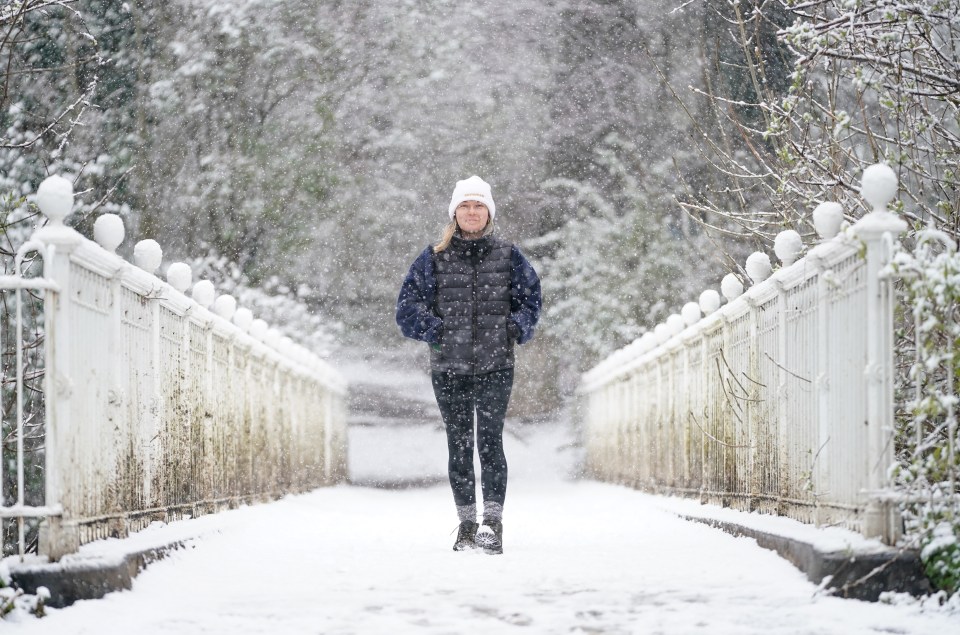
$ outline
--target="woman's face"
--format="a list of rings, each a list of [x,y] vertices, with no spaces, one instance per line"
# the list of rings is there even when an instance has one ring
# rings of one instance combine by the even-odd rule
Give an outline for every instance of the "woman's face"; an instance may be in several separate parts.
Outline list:
[[[459,204],[455,211],[455,218],[462,232],[469,235],[482,233],[488,223],[489,215],[488,209],[484,204],[477,201],[464,201]]]

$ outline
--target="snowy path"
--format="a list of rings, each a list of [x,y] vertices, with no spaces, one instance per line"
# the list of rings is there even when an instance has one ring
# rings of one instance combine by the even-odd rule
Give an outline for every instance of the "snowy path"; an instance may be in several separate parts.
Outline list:
[[[590,482],[570,482],[529,468],[524,462],[538,453],[535,442],[523,452],[515,448],[516,477],[511,480],[505,519],[505,554],[501,557],[451,551],[455,521],[447,487],[392,491],[340,486],[194,521],[210,528],[208,534],[166,560],[153,564],[134,581],[134,589],[53,612],[41,621],[29,618],[1,626],[4,633],[133,633],[140,635],[167,633],[486,633],[645,633],[776,634],[939,633],[960,632],[960,620],[943,613],[920,613],[916,606],[893,606],[824,597],[790,564],[746,539],[732,537],[702,525],[682,521],[657,506],[658,499],[625,488]]]

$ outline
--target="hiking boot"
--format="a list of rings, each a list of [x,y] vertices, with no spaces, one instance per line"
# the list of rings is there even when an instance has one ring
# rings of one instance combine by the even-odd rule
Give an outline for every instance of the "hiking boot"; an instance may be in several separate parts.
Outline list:
[[[502,522],[496,521],[484,521],[483,526],[476,532],[475,541],[477,547],[482,548],[485,553],[490,554],[503,554],[502,543]]]
[[[462,521],[459,526],[456,540],[452,550],[459,551],[470,550],[476,548],[475,537],[478,527],[478,523],[470,521]]]

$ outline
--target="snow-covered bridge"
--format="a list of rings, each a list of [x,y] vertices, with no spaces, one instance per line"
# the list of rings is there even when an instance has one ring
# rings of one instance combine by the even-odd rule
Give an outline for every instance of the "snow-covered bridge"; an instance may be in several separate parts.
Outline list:
[[[381,633],[635,633],[790,634],[948,633],[957,619],[942,612],[924,612],[919,604],[890,605],[839,599],[822,592],[795,567],[756,543],[676,516],[704,509],[695,503],[652,496],[616,485],[569,479],[580,458],[571,448],[570,428],[560,425],[520,426],[511,421],[505,443],[511,470],[503,558],[450,550],[456,525],[446,485],[394,490],[341,485],[187,521],[151,527],[126,540],[94,543],[80,550],[87,558],[109,557],[131,543],[141,548],[189,537],[186,547],[151,565],[133,581],[133,589],[52,611],[42,620],[24,614],[6,628],[16,634],[182,633],[322,633],[326,635]],[[367,476],[433,475],[445,469],[443,431],[417,430],[417,442],[387,449],[359,441],[352,467]],[[830,549],[861,545],[864,539],[846,530],[818,530],[787,520],[790,530],[803,533]]]
[[[152,249],[144,247],[136,271],[113,254],[119,234],[101,227],[97,246],[56,223],[25,248],[44,254],[44,277],[4,279],[6,287],[46,291],[47,502],[26,506],[20,466],[18,506],[3,509],[6,516],[46,518],[40,551],[73,572],[176,543],[187,545],[136,578],[133,591],[63,609],[40,621],[19,615],[22,632],[101,632],[107,622],[119,632],[462,632],[466,630],[617,633],[622,632],[942,632],[951,617],[894,596],[896,606],[862,604],[830,597],[790,564],[746,538],[734,538],[684,517],[695,517],[776,535],[826,551],[864,555],[884,549],[881,542],[850,531],[653,496],[612,484],[579,480],[585,460],[595,476],[649,489],[665,488],[740,507],[795,515],[805,521],[834,521],[890,541],[891,517],[877,472],[889,433],[889,368],[882,368],[884,329],[889,328],[889,299],[879,282],[879,262],[872,261],[896,230],[880,227],[868,252],[866,273],[847,276],[866,297],[877,295],[880,314],[861,347],[842,334],[844,356],[868,372],[864,393],[877,398],[866,406],[864,439],[839,452],[824,451],[839,419],[800,434],[789,418],[803,398],[790,392],[784,323],[815,312],[808,307],[784,313],[784,288],[823,288],[837,278],[822,274],[859,248],[841,242],[771,282],[773,302],[760,290],[748,295],[742,315],[723,315],[699,330],[660,331],[662,340],[633,355],[619,354],[588,376],[587,457],[580,456],[569,425],[510,426],[507,437],[512,479],[503,559],[452,553],[450,496],[444,484],[388,491],[340,484],[347,474],[343,380],[304,351],[261,334],[230,305],[196,284],[172,267],[163,283],[151,274]],[[350,468],[356,482],[429,483],[443,480],[445,449],[439,425],[386,430],[357,429],[351,439]],[[715,343],[731,352],[763,332],[780,345],[772,367],[777,382],[755,372],[760,351],[745,344],[740,357],[766,400],[780,401],[777,418],[752,411],[761,398],[729,388],[745,405],[737,427],[696,399],[718,400],[718,393],[692,381],[713,371],[698,370],[687,349],[700,353],[699,361],[719,364]],[[86,343],[89,360],[61,342],[71,332],[103,332],[106,351]],[[859,458],[845,474],[842,461],[821,469],[816,458],[846,453]],[[675,414],[684,410],[704,417],[696,444],[693,424]],[[828,486],[853,481],[849,500]],[[731,336],[719,328],[729,322],[747,329]],[[232,509],[240,504],[278,497],[284,500]],[[832,402],[816,398],[812,400],[829,416]],[[780,329],[757,318],[765,310]],[[161,373],[138,373],[143,367],[168,369]],[[734,376],[737,358],[723,359]],[[803,479],[813,487],[793,489]]]

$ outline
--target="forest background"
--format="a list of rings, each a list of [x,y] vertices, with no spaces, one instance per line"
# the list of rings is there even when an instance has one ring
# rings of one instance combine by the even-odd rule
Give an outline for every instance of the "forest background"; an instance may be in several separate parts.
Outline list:
[[[500,3],[292,0],[133,2],[79,0],[75,2],[36,2],[22,24],[6,23],[8,71],[0,105],[5,148],[0,153],[0,191],[5,192],[9,254],[38,221],[27,198],[47,174],[62,174],[74,180],[79,202],[70,223],[88,235],[98,214],[111,211],[124,217],[128,238],[120,253],[145,237],[162,244],[166,262],[186,259],[221,288],[240,284],[295,298],[309,309],[276,318],[291,337],[327,353],[344,346],[379,354],[419,356],[400,339],[392,318],[399,283],[416,254],[440,233],[454,181],[477,173],[493,185],[501,234],[519,243],[542,274],[546,301],[540,336],[523,353],[525,385],[516,391],[515,410],[526,417],[554,411],[574,387],[581,371],[649,329],[730,269],[675,198],[718,183],[693,138],[696,123],[714,118],[711,102],[686,87],[745,82],[742,50],[710,3],[563,1]],[[680,108],[666,81],[679,88],[691,114]],[[774,25],[763,23],[768,45],[777,48]]]

